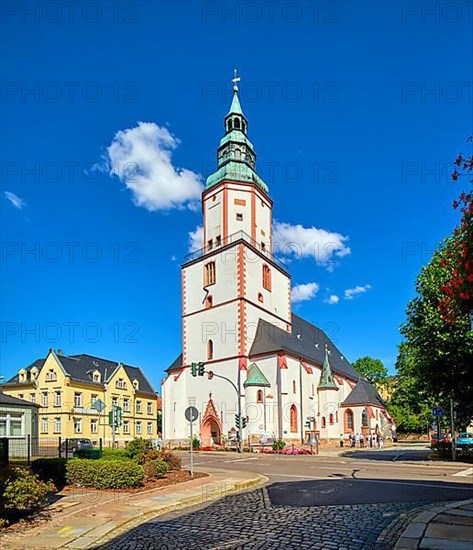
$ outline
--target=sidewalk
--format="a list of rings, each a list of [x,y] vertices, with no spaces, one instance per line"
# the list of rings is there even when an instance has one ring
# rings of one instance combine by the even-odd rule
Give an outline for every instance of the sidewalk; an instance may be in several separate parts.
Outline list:
[[[464,501],[453,502],[443,506],[435,507],[421,513],[414,518],[403,532],[396,545],[395,550],[429,549],[434,550],[471,550],[473,546],[473,499]]]
[[[175,485],[136,493],[87,492],[86,488],[51,505],[49,509],[52,519],[35,527],[28,528],[22,533],[9,533],[0,537],[0,547],[26,549],[30,548],[41,549],[59,548],[78,549],[92,547],[102,542],[109,534],[114,536],[153,517],[187,506],[208,502],[224,496],[258,486],[268,481],[265,476],[249,472],[203,468],[198,470],[210,476]]]

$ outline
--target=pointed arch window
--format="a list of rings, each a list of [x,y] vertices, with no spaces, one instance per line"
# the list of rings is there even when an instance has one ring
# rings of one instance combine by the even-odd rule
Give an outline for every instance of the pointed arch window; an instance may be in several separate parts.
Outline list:
[[[297,432],[298,430],[298,418],[297,409],[295,405],[293,404],[290,409],[290,431],[293,432]]]
[[[206,264],[204,270],[205,268],[204,275],[204,286],[209,286],[215,284],[216,280],[216,266],[215,261],[213,261]]]
[[[240,122],[239,118],[235,118],[234,121],[234,128],[236,129],[240,129]]]
[[[233,122],[231,118],[228,121],[228,129],[230,132],[233,128]]]
[[[322,417],[321,422],[321,426],[322,428],[326,428],[326,418],[324,417]]]
[[[329,416],[329,424],[332,425],[334,424],[334,415],[331,413]]]
[[[354,420],[353,413],[351,409],[347,409],[344,414],[344,426],[345,430],[344,430],[346,433],[355,431],[354,430]]]
[[[207,310],[213,306],[213,299],[212,295],[208,295],[205,301],[205,306]]]
[[[363,409],[361,418],[363,427],[367,427],[369,425],[368,418],[368,414],[366,409],[367,408]]]
[[[212,360],[214,355],[214,347],[213,340],[209,339],[207,343],[207,358],[208,360]]]
[[[257,393],[257,403],[263,403],[263,392],[262,390],[258,390]]]

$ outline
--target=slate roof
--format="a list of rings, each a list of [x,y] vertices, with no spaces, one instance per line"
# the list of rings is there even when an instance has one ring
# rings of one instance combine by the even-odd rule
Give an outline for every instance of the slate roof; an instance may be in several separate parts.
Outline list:
[[[34,407],[39,408],[39,404],[36,404],[29,401],[8,395],[0,392],[0,405],[11,405],[27,407]]]
[[[278,352],[282,350],[319,365],[323,365],[325,344],[328,348],[330,364],[334,372],[354,380],[360,379],[360,375],[323,331],[297,315],[293,314],[292,319],[293,329],[291,334],[262,319],[258,323],[255,339],[250,350],[250,357],[261,354]]]
[[[372,405],[383,408],[385,407],[384,401],[383,401],[375,387],[365,380],[360,379],[354,388],[343,402],[342,405],[352,405],[352,406],[365,404]]]
[[[182,367],[182,359],[183,357],[181,353],[173,362],[165,371],[165,372],[169,372],[181,369]]]
[[[56,356],[66,372],[72,380],[81,381],[94,384],[91,375],[92,371],[97,370],[101,373],[102,380],[108,381],[118,366],[117,362],[85,354],[73,355],[68,356],[60,354]],[[136,378],[139,383],[139,392],[149,394],[155,395],[156,393],[153,387],[141,369],[137,367],[121,364],[124,368],[131,380]],[[25,369],[28,371],[35,366],[39,369],[43,366],[46,359],[38,359]],[[18,373],[6,383],[11,384],[19,383]],[[96,383],[97,386],[102,386],[102,383]]]

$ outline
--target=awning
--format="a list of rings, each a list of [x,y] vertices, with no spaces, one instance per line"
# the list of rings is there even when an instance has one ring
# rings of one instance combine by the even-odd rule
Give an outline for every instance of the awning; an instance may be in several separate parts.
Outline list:
[[[288,368],[287,364],[287,360],[285,356],[278,356],[278,365],[280,369],[286,369]]]
[[[301,361],[301,364],[302,366],[308,374],[313,374],[313,371],[311,367],[307,365],[304,361]]]

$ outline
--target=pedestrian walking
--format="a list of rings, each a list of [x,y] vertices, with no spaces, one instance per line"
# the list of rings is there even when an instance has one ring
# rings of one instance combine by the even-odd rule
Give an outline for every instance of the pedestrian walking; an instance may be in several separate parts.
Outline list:
[[[365,438],[363,434],[364,433],[360,434],[360,448],[364,448],[364,444]]]
[[[340,441],[339,439],[340,447],[343,448],[344,446],[344,438],[343,434],[340,434]]]
[[[379,441],[379,445],[380,451],[383,447],[383,439],[381,435]]]
[[[358,432],[355,436],[355,446],[359,446],[360,442],[360,435]]]

